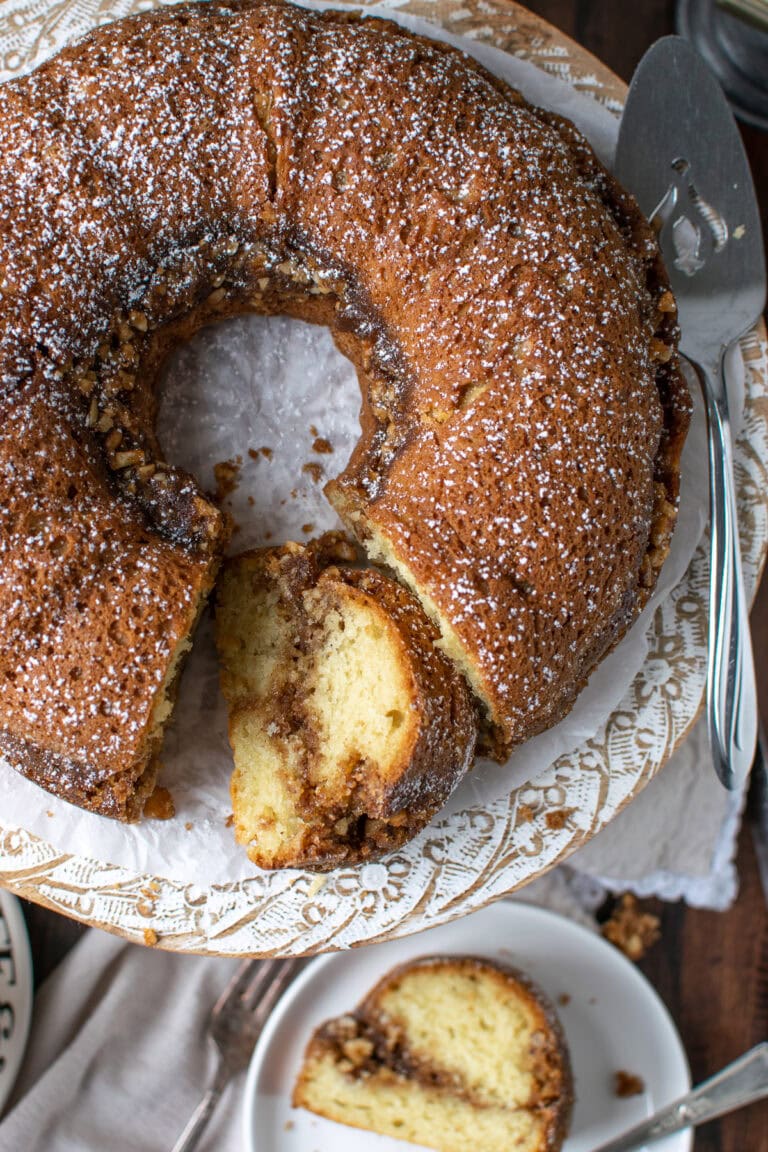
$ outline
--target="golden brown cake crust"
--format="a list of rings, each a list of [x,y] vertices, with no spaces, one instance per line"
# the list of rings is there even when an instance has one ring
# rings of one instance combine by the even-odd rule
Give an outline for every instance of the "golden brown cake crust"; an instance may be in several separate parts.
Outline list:
[[[165,464],[154,434],[153,380],[171,343],[211,320],[240,311],[286,312],[329,325],[358,368],[363,389],[362,436],[348,467],[329,491],[355,533],[384,542],[459,647],[462,662],[490,713],[491,739],[499,753],[563,715],[602,652],[618,639],[648,597],[674,521],[678,458],[688,414],[673,355],[674,321],[651,232],[571,128],[534,108],[462,54],[381,21],[311,13],[274,0],[162,8],[98,29],[33,72],[0,87],[0,481],[4,493],[0,515],[0,746],[15,765],[45,786],[96,810],[135,816],[126,782],[144,780],[171,671],[214,578],[223,532],[221,520],[190,478]]]
[[[363,1079],[384,1069],[395,1076],[418,1081],[429,1087],[463,1096],[477,1107],[484,1107],[483,1103],[439,1066],[439,1055],[431,1062],[417,1057],[409,1046],[409,1040],[397,1021],[382,1007],[382,998],[402,977],[417,969],[439,973],[481,974],[499,982],[500,986],[511,985],[537,1020],[530,1054],[533,1060],[535,1086],[528,1105],[544,1122],[546,1134],[543,1152],[558,1152],[567,1135],[574,1105],[573,1078],[566,1039],[553,1005],[533,980],[513,966],[496,960],[467,955],[424,956],[394,968],[379,981],[353,1012],[326,1022],[315,1031],[307,1046],[305,1061],[294,1088],[293,1103],[296,1107],[307,1106],[306,1080],[310,1061],[328,1052],[351,1078]]]

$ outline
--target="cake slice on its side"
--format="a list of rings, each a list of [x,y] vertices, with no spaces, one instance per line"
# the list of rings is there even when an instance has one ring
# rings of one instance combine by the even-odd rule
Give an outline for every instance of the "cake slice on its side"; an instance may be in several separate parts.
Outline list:
[[[435,643],[438,632],[410,593],[378,571],[336,566],[330,561],[355,559],[351,544],[336,536],[308,547],[296,544],[243,554],[226,564],[217,591],[217,641],[222,667],[222,688],[229,707],[229,733],[236,763],[231,785],[236,835],[256,864],[264,868],[305,867],[322,869],[375,858],[401,845],[421,830],[446,800],[471,762],[476,736],[475,714],[467,686]]]
[[[572,1086],[569,1060],[564,1038],[552,1006],[530,982],[513,969],[478,957],[426,958],[394,970],[375,987],[354,1013],[327,1022],[312,1037],[294,1090],[293,1103],[333,1120],[445,1152],[558,1152],[566,1135],[572,1107]]]

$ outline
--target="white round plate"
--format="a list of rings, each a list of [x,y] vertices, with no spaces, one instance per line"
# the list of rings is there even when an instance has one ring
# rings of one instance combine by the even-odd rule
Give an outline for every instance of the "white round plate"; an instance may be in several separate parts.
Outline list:
[[[389,969],[420,956],[453,953],[485,956],[513,964],[532,977],[553,1001],[567,1036],[574,1074],[576,1101],[571,1130],[562,1152],[590,1152],[688,1091],[691,1079],[681,1041],[666,1009],[647,980],[618,950],[590,931],[552,912],[516,901],[505,901],[451,924],[408,938],[314,960],[285,994],[255,1048],[247,1079],[244,1114],[244,1149],[253,1152],[401,1152],[412,1145],[340,1125],[291,1106],[291,1094],[307,1043],[314,1029],[325,1020],[351,1010]],[[621,1099],[614,1093],[614,1075],[619,1069],[640,1076],[645,1084],[644,1094]],[[688,1131],[654,1144],[654,1152],[691,1152],[692,1138]]]
[[[33,977],[32,960],[26,926],[18,899],[0,889],[0,1110],[1,1114],[15,1082],[25,1049],[30,1027],[33,992]]]

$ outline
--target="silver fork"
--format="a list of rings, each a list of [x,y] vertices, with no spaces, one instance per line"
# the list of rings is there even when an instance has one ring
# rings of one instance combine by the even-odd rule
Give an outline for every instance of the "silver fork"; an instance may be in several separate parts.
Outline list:
[[[213,1081],[174,1146],[172,1152],[190,1152],[197,1147],[202,1134],[229,1080],[247,1066],[258,1038],[272,1010],[287,987],[307,961],[301,958],[256,961],[252,960],[243,962],[213,1008],[208,1029],[208,1038],[216,1050],[218,1059]]]

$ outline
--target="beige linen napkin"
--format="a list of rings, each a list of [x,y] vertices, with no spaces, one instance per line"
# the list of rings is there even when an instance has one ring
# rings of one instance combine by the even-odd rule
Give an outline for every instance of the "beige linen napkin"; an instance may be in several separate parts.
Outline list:
[[[701,718],[680,748],[644,790],[593,839],[569,859],[568,866],[580,875],[613,892],[631,890],[641,897],[656,896],[666,900],[684,899],[690,906],[724,910],[732,904],[739,888],[735,857],[745,791],[727,792],[716,779],[710,756],[705,718]]]
[[[87,933],[42,987],[35,1000],[30,1042],[10,1106],[0,1125],[0,1152],[164,1152],[171,1149],[206,1088],[214,1060],[204,1035],[211,1008],[236,967],[236,961],[170,954],[133,945],[94,929]],[[242,1152],[240,1115],[243,1077],[239,1077],[228,1089],[200,1145],[200,1152]]]

